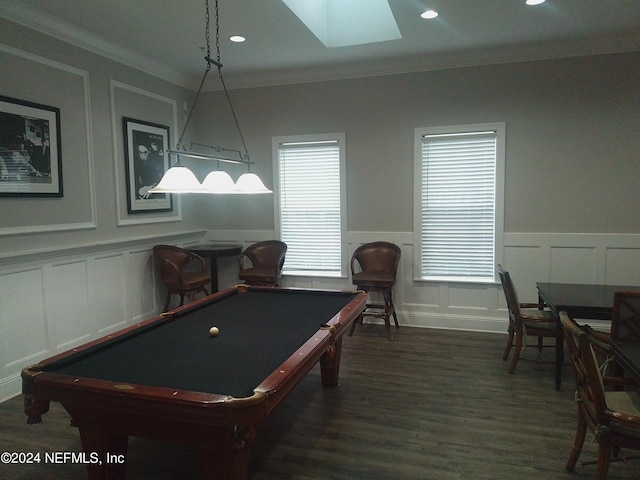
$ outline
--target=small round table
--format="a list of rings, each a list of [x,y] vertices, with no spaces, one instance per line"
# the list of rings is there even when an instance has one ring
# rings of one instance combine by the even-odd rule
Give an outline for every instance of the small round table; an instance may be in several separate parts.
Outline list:
[[[236,256],[240,254],[243,248],[242,245],[233,244],[204,243],[187,247],[188,250],[202,257],[210,259],[211,289],[211,293],[218,292],[218,287],[217,257]]]

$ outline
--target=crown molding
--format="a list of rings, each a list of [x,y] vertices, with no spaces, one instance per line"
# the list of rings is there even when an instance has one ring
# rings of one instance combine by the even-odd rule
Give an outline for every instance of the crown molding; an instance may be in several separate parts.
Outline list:
[[[239,74],[224,73],[230,89],[266,87],[285,85],[392,75],[493,65],[549,60],[640,51],[640,34],[591,38],[569,41],[548,42],[543,44],[510,46],[488,49],[447,52],[390,59],[382,61],[354,63],[333,66],[329,65],[268,72],[255,72]],[[209,91],[219,90],[210,85]]]
[[[84,49],[122,64],[165,80],[185,88],[193,89],[193,79],[181,72],[129,49],[117,46],[96,35],[65,22],[45,14],[29,6],[18,3],[1,3],[0,8],[0,16],[51,37]]]
[[[520,45],[454,52],[443,52],[367,62],[355,62],[339,65],[308,66],[283,70],[266,71],[224,72],[229,89],[253,88],[349,79],[481,66],[627,52],[640,50],[640,33],[630,35],[577,39],[531,45]],[[49,16],[21,3],[0,3],[0,16],[54,38],[71,44],[193,91],[197,90],[197,80],[178,70],[144,56],[132,50],[117,46],[91,33]],[[221,91],[220,82],[215,78],[209,78],[202,91]]]

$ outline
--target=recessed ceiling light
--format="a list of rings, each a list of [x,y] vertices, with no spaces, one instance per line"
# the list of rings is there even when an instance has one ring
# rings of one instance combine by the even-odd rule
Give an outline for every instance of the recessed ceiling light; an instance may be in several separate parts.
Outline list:
[[[238,35],[234,35],[229,37],[230,41],[237,43],[241,43],[245,41],[246,39],[245,37]]]
[[[439,13],[433,10],[427,10],[421,14],[421,17],[425,19],[432,19],[437,17]]]
[[[547,0],[526,0],[526,4],[529,5],[539,5],[545,2]]]

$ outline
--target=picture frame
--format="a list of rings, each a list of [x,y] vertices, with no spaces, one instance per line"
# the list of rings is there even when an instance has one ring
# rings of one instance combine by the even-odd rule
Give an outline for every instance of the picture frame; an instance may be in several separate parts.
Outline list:
[[[0,95],[0,196],[14,197],[29,196],[54,197],[63,197],[60,109],[58,108]]]
[[[123,127],[125,155],[125,168],[127,188],[127,206],[129,214],[156,212],[166,212],[173,211],[172,194],[148,194],[148,190],[157,184],[169,167],[169,127],[149,122],[123,117]]]

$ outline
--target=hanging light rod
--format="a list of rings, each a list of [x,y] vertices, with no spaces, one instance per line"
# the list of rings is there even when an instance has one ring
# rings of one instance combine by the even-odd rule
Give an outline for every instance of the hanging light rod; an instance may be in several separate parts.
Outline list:
[[[209,64],[213,64],[217,66],[218,68],[222,68],[223,66],[221,62],[212,59],[208,56],[204,58]]]
[[[216,161],[222,161],[227,163],[240,164],[245,164],[249,166],[256,164],[239,150],[226,148],[219,145],[211,145],[194,142],[190,142],[189,148],[183,146],[183,150],[168,150],[168,153],[177,156],[186,156],[192,158]],[[217,155],[213,155],[197,152],[191,152],[194,146],[202,147],[213,150],[216,152],[232,152],[237,154],[238,158],[231,158],[227,156]]]
[[[266,188],[258,176],[251,171],[251,166],[256,162],[251,161],[243,135],[224,80],[220,55],[219,30],[219,17],[218,0],[215,0],[215,32],[217,60],[212,59],[210,55],[210,42],[209,25],[210,21],[209,6],[209,0],[204,0],[206,19],[205,35],[207,47],[206,67],[199,87],[181,133],[174,149],[167,150],[167,154],[178,157],[176,163],[164,175],[160,181],[149,193],[226,193],[237,194],[274,193]],[[216,145],[206,145],[193,142],[189,144],[189,148],[183,147],[182,142],[211,66],[215,65],[218,71],[218,75],[244,151],[229,149]],[[189,169],[181,164],[180,157],[247,165],[248,172],[244,174],[234,183],[230,176],[225,172],[218,170],[211,171],[201,184]],[[235,152],[239,158],[233,158],[226,155],[212,155],[190,151],[193,145],[197,145],[212,149],[217,152]]]
[[[185,157],[204,160],[221,161],[227,163],[240,164],[244,164],[248,166],[256,164],[255,162],[241,158],[236,159],[227,157],[222,155],[211,155],[203,153],[193,152],[186,150],[175,150],[171,149],[167,151],[170,155],[181,157]]]
[[[252,164],[256,162],[249,161],[248,156],[244,156],[240,150],[236,149],[231,149],[224,147],[220,145],[211,145],[194,142],[191,141],[189,151],[194,146],[198,146],[206,148],[211,149],[217,152],[221,152],[223,151],[236,153],[242,162],[247,162]]]

